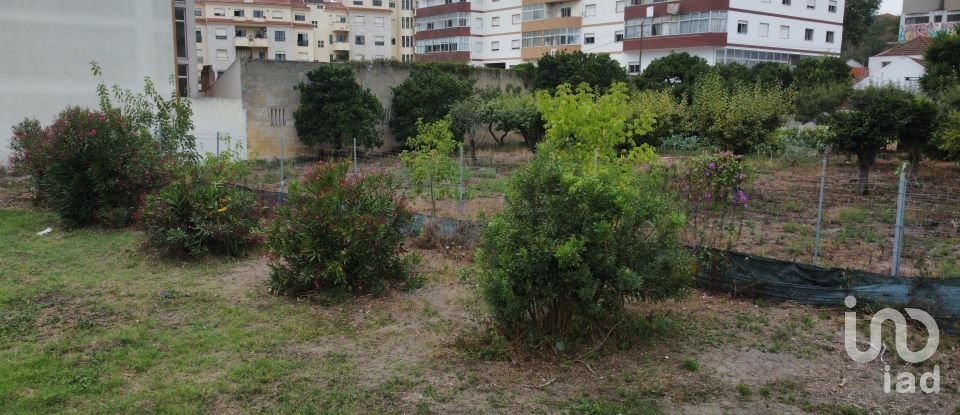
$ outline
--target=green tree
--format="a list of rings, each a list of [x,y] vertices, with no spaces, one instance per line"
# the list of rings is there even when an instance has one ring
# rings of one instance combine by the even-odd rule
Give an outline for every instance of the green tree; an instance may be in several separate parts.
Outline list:
[[[837,111],[828,118],[827,123],[833,131],[833,147],[842,152],[857,155],[859,169],[859,189],[862,194],[869,194],[869,174],[880,151],[890,143],[898,139],[909,119],[908,113],[913,96],[909,93],[892,86],[871,87],[853,92],[850,101],[850,109]]]
[[[846,83],[850,83],[852,79],[851,69],[842,58],[836,57],[821,57],[817,58],[809,58],[801,59],[797,64],[793,74],[794,82],[797,87],[801,89],[814,87],[826,84]]]
[[[843,31],[843,43],[853,45],[860,44],[865,34],[872,23],[875,14],[879,8],[882,0],[847,0],[845,5]]]
[[[301,142],[308,145],[319,145],[326,144],[338,149],[351,145],[355,138],[358,145],[366,147],[375,147],[382,144],[381,134],[376,125],[382,120],[384,112],[380,102],[371,91],[360,86],[353,70],[349,65],[321,65],[306,74],[308,82],[300,82],[295,88],[300,94],[300,106],[294,113],[295,126]]]
[[[537,108],[535,98],[530,92],[522,91],[515,91],[501,94],[495,98],[487,102],[485,106],[486,110],[485,119],[499,131],[505,133],[514,132],[520,135],[531,152],[535,151],[538,143],[543,134],[542,127],[543,122]]]
[[[793,96],[791,92],[779,86],[764,86],[760,84],[740,84],[729,90],[718,74],[709,74],[698,82],[694,90],[693,103],[690,109],[692,126],[701,136],[706,137],[721,148],[742,154],[770,141],[775,131],[783,125],[792,109],[793,103]]]
[[[648,133],[637,135],[637,141],[655,146],[660,146],[664,140],[676,135],[686,136],[692,134],[690,122],[690,107],[686,100],[675,98],[669,90],[636,90],[631,97],[631,106],[637,111],[636,115],[647,114],[652,114],[655,121],[651,129]]]
[[[667,56],[653,60],[636,80],[636,85],[641,89],[669,89],[678,98],[685,95],[689,98],[692,93],[693,87],[699,79],[712,71],[706,60],[700,57],[692,55],[686,52],[672,53]]]
[[[900,20],[899,16],[889,15],[879,15],[874,17],[859,43],[852,43],[845,38],[842,47],[842,57],[845,59],[853,59],[865,65],[867,64],[869,57],[873,56],[889,48],[890,44],[898,41]]]
[[[789,64],[771,62],[762,62],[755,65],[751,68],[751,82],[759,83],[766,86],[779,85],[785,88],[792,86],[793,81],[793,71]]]
[[[898,135],[898,148],[906,150],[910,164],[910,176],[917,178],[921,166],[923,155],[930,150],[939,126],[940,118],[940,109],[934,101],[920,96],[915,96],[907,104],[903,111],[907,117],[901,130]]]
[[[408,146],[412,150],[406,150],[399,156],[407,172],[414,192],[419,195],[427,193],[431,202],[431,216],[436,217],[436,199],[451,194],[458,177],[458,163],[450,156],[459,148],[450,129],[451,122],[448,117],[435,122],[427,123],[420,119],[417,123],[418,134],[408,140]]]
[[[435,122],[449,115],[451,109],[454,104],[469,97],[474,93],[473,88],[474,81],[468,78],[442,70],[431,65],[422,66],[418,65],[413,68],[409,78],[399,85],[393,88],[392,115],[390,125],[398,141],[405,141],[417,134],[418,119],[428,123]]]
[[[796,104],[796,116],[798,121],[805,122],[817,121],[834,112],[844,104],[853,91],[853,87],[848,83],[841,83],[829,84],[830,83],[801,89],[798,93]]]
[[[941,95],[943,91],[947,91],[960,82],[960,26],[951,31],[939,34],[933,38],[930,45],[924,54],[924,60],[927,65],[927,71],[920,81],[922,89],[931,96]]]
[[[540,145],[548,150],[551,156],[587,165],[596,164],[595,160],[606,161],[648,162],[655,158],[652,148],[647,145],[637,145],[633,138],[649,133],[653,129],[654,117],[650,112],[637,112],[631,105],[626,84],[618,83],[613,85],[606,94],[598,95],[588,86],[582,84],[575,92],[567,85],[561,85],[554,94],[541,90],[536,93],[537,107],[546,124],[546,138]]]
[[[545,55],[538,60],[534,74],[533,88],[538,90],[542,89],[553,90],[564,83],[575,87],[582,83],[590,85],[594,90],[603,91],[607,89],[616,82],[627,82],[627,76],[623,67],[615,60],[604,54],[586,54],[579,51],[569,53],[563,52],[552,55]]]

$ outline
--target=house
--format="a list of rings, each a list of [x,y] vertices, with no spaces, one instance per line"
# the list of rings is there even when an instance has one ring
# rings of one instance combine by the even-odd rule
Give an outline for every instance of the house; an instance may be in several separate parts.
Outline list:
[[[929,46],[931,41],[930,37],[918,37],[911,40],[897,45],[869,59],[869,75],[856,84],[856,88],[861,89],[871,86],[888,85],[894,85],[907,90],[917,90],[919,86],[919,80],[925,73],[925,64],[923,60],[923,54]]]

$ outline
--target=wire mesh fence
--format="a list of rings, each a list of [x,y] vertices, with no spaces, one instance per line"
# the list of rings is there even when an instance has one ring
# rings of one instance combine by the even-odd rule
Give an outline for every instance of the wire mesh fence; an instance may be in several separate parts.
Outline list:
[[[785,164],[768,155],[753,155],[748,160],[758,168],[749,206],[737,212],[738,229],[729,248],[740,252],[800,263],[910,276],[960,277],[960,177],[952,167],[931,170],[905,182],[903,209],[897,209],[901,193],[897,162],[882,161],[871,175],[866,195],[861,190],[859,173],[855,165],[842,157],[831,158],[824,169],[818,160],[813,159],[797,164]],[[436,216],[470,220],[489,218],[503,209],[510,175],[534,157],[520,147],[487,149],[473,155],[468,149],[461,162],[460,154],[449,155],[461,174],[448,180],[435,183]],[[339,150],[325,150],[314,156],[257,162],[246,186],[270,192],[284,193],[292,180],[298,180],[317,162],[341,161],[351,163],[354,174],[386,173],[397,176],[413,210],[423,214],[432,214],[432,204],[428,195],[415,193],[400,158],[401,150],[368,150],[348,148]],[[897,217],[902,214],[899,266],[895,267]],[[689,153],[669,156],[680,163]]]

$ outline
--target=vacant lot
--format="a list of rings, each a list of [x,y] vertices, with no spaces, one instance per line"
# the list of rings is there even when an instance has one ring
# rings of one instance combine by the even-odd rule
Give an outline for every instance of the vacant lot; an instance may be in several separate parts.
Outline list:
[[[960,354],[954,337],[944,338],[933,361],[912,368],[886,355],[896,371],[922,372],[939,363],[943,380],[939,396],[882,394],[882,363],[856,364],[845,355],[842,344],[842,309],[822,309],[786,304],[768,304],[696,292],[684,301],[631,306],[638,319],[629,336],[595,340],[596,351],[565,356],[516,352],[489,332],[482,307],[469,284],[471,264],[421,249],[423,286],[377,298],[364,298],[329,304],[271,296],[265,289],[269,271],[263,258],[190,264],[164,262],[144,255],[139,248],[141,235],[133,231],[64,231],[56,227],[55,216],[21,210],[0,211],[0,413],[291,413],[516,414],[520,413],[623,414],[687,413],[692,414],[876,414],[959,413]],[[47,236],[35,235],[49,225],[56,229]]]

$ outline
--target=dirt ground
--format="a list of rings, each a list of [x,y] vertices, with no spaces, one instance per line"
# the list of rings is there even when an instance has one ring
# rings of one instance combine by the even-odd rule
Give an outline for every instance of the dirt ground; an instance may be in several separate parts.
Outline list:
[[[843,308],[817,308],[786,303],[774,304],[697,291],[684,300],[653,304],[633,304],[630,311],[666,325],[664,333],[613,348],[603,346],[599,354],[588,357],[542,355],[508,352],[494,358],[484,358],[462,345],[474,342],[486,329],[481,302],[463,278],[471,272],[471,264],[427,250],[413,250],[424,259],[420,271],[426,278],[425,286],[411,292],[395,292],[381,298],[364,298],[339,305],[336,310],[318,305],[313,308],[320,319],[346,310],[352,317],[347,324],[368,328],[356,338],[331,338],[314,344],[295,346],[289,353],[320,357],[334,350],[349,350],[357,356],[359,377],[374,385],[401,367],[421,372],[430,393],[409,392],[394,403],[400,412],[413,413],[420,402],[431,399],[433,414],[595,413],[577,410],[574,401],[614,402],[629,410],[638,402],[654,402],[662,412],[626,412],[631,413],[705,414],[960,414],[960,354],[954,337],[944,338],[934,359],[942,374],[941,393],[936,395],[883,393],[883,363],[858,364],[849,358],[843,348]],[[225,275],[224,287],[236,287],[238,301],[255,307],[264,295],[266,264],[258,258]],[[930,365],[913,366],[895,361],[892,370],[920,372]]]

